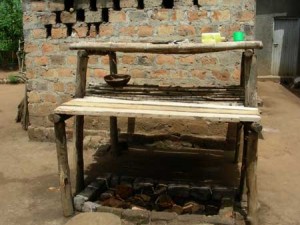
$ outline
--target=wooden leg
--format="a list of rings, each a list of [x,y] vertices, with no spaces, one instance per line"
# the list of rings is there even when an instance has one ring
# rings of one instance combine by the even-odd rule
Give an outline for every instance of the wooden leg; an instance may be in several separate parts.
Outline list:
[[[237,124],[236,137],[236,143],[235,150],[234,163],[238,163],[242,161],[242,151],[241,151],[243,134],[243,125],[240,123]]]
[[[244,193],[245,184],[246,170],[247,153],[248,147],[249,128],[249,126],[248,124],[244,124],[244,131],[243,148],[242,160],[241,171],[240,179],[239,190],[239,194],[237,200],[240,201],[242,200],[242,197]]]
[[[55,129],[56,145],[58,162],[59,174],[60,185],[61,199],[63,211],[63,215],[67,217],[67,216],[71,216],[74,214],[73,195],[72,197],[70,178],[70,171],[68,163],[67,142],[66,136],[65,123],[62,119],[60,121],[54,124]]]
[[[135,118],[128,118],[128,126],[127,133],[130,134],[134,134],[135,130],[135,120],[136,122]]]
[[[246,168],[246,183],[248,191],[247,190],[248,210],[248,216],[247,218],[250,224],[251,225],[258,225],[258,219],[257,214],[258,206],[257,185],[257,177],[256,173],[257,169],[257,160],[258,136],[258,132],[253,129],[250,129],[249,131],[247,147]]]
[[[120,154],[118,144],[118,132],[117,117],[110,117],[110,136],[111,148],[112,152],[114,155],[118,155]]]
[[[84,129],[84,116],[77,116],[75,117],[74,126],[74,159],[73,157],[74,162],[75,182],[75,192],[76,194],[83,190],[85,186],[84,183],[84,168],[83,149]]]

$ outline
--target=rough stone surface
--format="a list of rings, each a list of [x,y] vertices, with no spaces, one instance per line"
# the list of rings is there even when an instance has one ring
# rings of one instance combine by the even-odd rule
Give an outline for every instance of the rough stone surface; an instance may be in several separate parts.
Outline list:
[[[99,207],[99,204],[92,202],[86,202],[83,204],[82,211],[83,212],[95,212],[97,211],[97,207]]]
[[[200,201],[206,201],[210,199],[211,197],[211,193],[212,195],[210,187],[198,187],[194,186],[190,188],[190,196],[194,199]]]
[[[88,213],[82,213],[75,216],[65,224],[68,225],[105,225],[121,225],[121,221],[119,217],[110,213],[102,213],[96,212],[90,213],[86,212]]]
[[[150,219],[150,213],[149,211],[145,211],[141,210],[141,211],[128,210],[124,210],[122,213],[122,219],[128,220],[135,223],[140,224],[145,224],[149,223]]]
[[[82,210],[82,208],[84,204],[88,199],[86,197],[78,195],[77,194],[74,198],[74,206],[77,211],[81,212]]]

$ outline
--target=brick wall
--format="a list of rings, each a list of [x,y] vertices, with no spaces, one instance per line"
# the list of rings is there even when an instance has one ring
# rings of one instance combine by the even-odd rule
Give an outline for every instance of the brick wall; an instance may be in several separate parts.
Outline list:
[[[28,81],[30,122],[29,135],[31,139],[45,140],[53,136],[52,124],[48,121],[47,116],[56,106],[70,99],[74,93],[76,58],[76,52],[68,50],[69,43],[84,41],[126,41],[130,42],[145,41],[178,40],[188,39],[195,42],[200,42],[202,32],[219,32],[229,40],[233,32],[237,30],[245,31],[248,41],[253,38],[255,10],[255,0],[187,0],[183,1],[151,0],[90,0],[65,1],[61,0],[43,0],[39,1],[25,0],[23,4],[24,16],[23,15],[27,73]],[[128,73],[132,75],[131,82],[138,83],[180,85],[190,85],[196,83],[200,85],[227,85],[239,82],[239,54],[233,52],[225,54],[221,53],[201,55],[184,55],[118,54],[118,68],[120,73]],[[89,81],[103,82],[103,76],[108,74],[108,57],[97,57],[91,56],[89,62],[88,77]],[[93,128],[93,120],[89,124],[89,128]],[[71,126],[71,120],[68,125]]]

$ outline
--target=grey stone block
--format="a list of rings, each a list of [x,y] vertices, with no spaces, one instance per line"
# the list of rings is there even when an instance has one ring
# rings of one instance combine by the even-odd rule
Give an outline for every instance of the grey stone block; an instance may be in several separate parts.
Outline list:
[[[128,209],[129,210],[124,210],[122,213],[121,218],[135,223],[138,224],[148,224],[150,221],[150,212],[145,210],[146,211],[142,210],[137,211]]]
[[[128,185],[132,187],[133,183],[135,178],[130,176],[121,176],[120,179],[120,184],[123,184]]]
[[[90,201],[86,202],[83,204],[82,211],[85,212],[96,212],[98,207],[100,206],[99,204],[92,202],[88,202]]]
[[[122,213],[124,210],[125,209],[117,208],[103,206],[99,205],[101,206],[97,207],[97,212],[108,212],[116,215],[121,217]]]
[[[200,187],[194,186],[190,188],[190,198],[191,196],[194,200],[201,201],[206,201],[210,199],[211,199],[212,195],[211,188],[209,187]]]
[[[153,194],[154,190],[154,180],[149,178],[136,178],[133,183],[133,188],[135,192],[137,192],[149,195]]]
[[[162,5],[162,0],[145,0],[144,3],[145,8],[146,8],[161,7]]]
[[[103,192],[107,190],[108,189],[107,184],[108,183],[104,180],[98,180],[98,179],[94,181],[87,186],[97,189],[98,192]]]
[[[145,22],[148,18],[148,14],[144,11],[133,11],[128,13],[129,17],[129,20],[132,22],[141,22],[141,21]]]
[[[118,175],[113,175],[110,180],[110,187],[113,188],[117,186],[119,184],[120,178]]]
[[[234,199],[235,197],[235,193],[236,193],[235,189],[226,187],[216,187],[212,188],[212,199],[215,200],[219,201],[223,199],[221,198],[230,198]]]
[[[74,206],[76,210],[81,212],[82,210],[82,208],[84,204],[87,200],[87,198],[83,196],[77,195],[74,197]]]
[[[110,173],[105,173],[101,175],[99,176],[98,176],[96,180],[104,180],[106,183],[108,188],[109,186],[109,184],[112,178],[112,174]]]
[[[178,216],[174,211],[174,213],[170,212],[162,212],[152,211],[150,216],[151,218],[151,222],[162,221],[169,221],[176,220]]]
[[[169,187],[168,188],[167,191],[170,196],[173,197],[188,198],[189,196],[190,191],[190,187],[189,185],[175,184],[171,184],[167,186]]]
[[[97,191],[97,188],[95,188],[91,186],[87,186],[83,191],[78,194],[79,195],[84,197],[88,200],[92,200],[96,197],[98,189]]]
[[[95,23],[102,22],[102,11],[98,11],[100,10],[96,11],[86,11],[85,14],[85,22],[88,23]]]

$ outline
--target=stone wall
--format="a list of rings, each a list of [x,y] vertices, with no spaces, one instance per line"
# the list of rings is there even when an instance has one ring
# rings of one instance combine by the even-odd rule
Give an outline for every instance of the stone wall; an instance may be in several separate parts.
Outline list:
[[[46,117],[58,105],[70,99],[74,93],[76,58],[76,52],[68,49],[69,43],[84,41],[126,41],[130,42],[145,41],[162,41],[185,40],[200,42],[202,32],[219,32],[230,41],[233,32],[237,30],[245,31],[248,40],[253,39],[253,35],[255,15],[255,0],[187,0],[183,1],[151,0],[105,0],[80,0],[74,1],[53,0],[32,1],[24,0],[23,5],[24,15],[23,19],[24,28],[27,74],[29,79],[28,86],[30,122],[29,135],[31,139],[45,140],[52,139],[53,135],[52,125]],[[227,85],[239,83],[240,56],[237,52],[200,55],[184,55],[118,54],[119,73],[129,73],[132,77],[131,82],[140,84],[185,85]],[[88,76],[89,82],[103,82],[103,76],[109,73],[108,57],[90,57],[89,62]],[[86,127],[92,129],[107,123],[102,121],[91,119]],[[177,132],[196,130],[195,125],[182,122],[185,128],[179,128]],[[140,125],[141,130],[156,128],[161,121]],[[161,125],[161,130],[169,130],[172,125]],[[72,126],[72,120],[67,125]],[[210,126],[205,123],[204,127]]]

